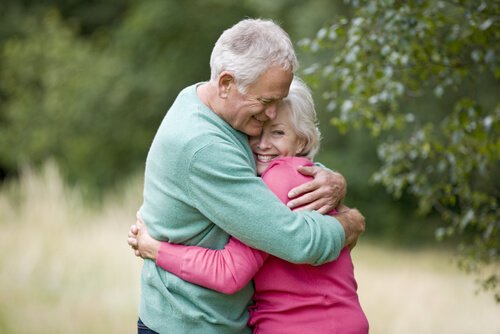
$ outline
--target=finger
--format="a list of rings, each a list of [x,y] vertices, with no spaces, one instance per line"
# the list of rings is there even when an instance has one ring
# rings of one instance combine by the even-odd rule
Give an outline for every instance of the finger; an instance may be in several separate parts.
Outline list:
[[[327,214],[332,211],[333,210],[331,210],[329,205],[325,205],[316,210],[318,212],[324,215]]]
[[[299,207],[308,206],[311,204],[312,204],[312,195],[307,194],[296,198],[295,199],[288,202],[287,201],[287,205],[290,209],[295,210],[293,209],[298,209]]]
[[[305,211],[303,210],[310,211],[316,211],[319,213],[324,215],[327,214],[332,211],[330,208],[330,206],[326,205],[322,206],[316,205],[310,204],[312,205],[306,205],[292,210],[295,211]]]
[[[302,205],[299,205],[293,209],[291,210],[296,211],[300,211],[304,210],[313,211],[317,211],[323,208],[323,207],[327,207],[327,206],[324,200],[321,199],[316,201]]]
[[[317,172],[320,167],[316,166],[299,166],[297,169],[298,172],[302,174],[308,176],[314,176]]]
[[[128,243],[131,247],[136,248],[138,245],[137,239],[129,237],[127,240]]]
[[[293,198],[306,194],[310,193],[320,188],[321,184],[318,183],[313,180],[312,180],[292,189],[288,194],[288,198]]]
[[[135,232],[131,230],[129,230],[128,235],[128,237],[132,237],[135,238],[138,236],[138,232],[140,231],[136,230]]]
[[[327,203],[328,204],[322,204],[321,205],[322,201],[317,201],[315,202],[295,209],[292,211],[300,211],[305,210],[312,211],[316,211],[321,214],[326,215],[326,214],[330,214],[333,210],[331,205]]]
[[[328,202],[332,202],[330,203],[333,204],[331,196],[328,195],[327,191],[328,189],[324,187],[320,187],[304,193],[299,196],[292,199],[286,205],[293,208],[304,205],[308,205],[314,202],[318,201],[322,201],[322,203],[316,203],[316,209],[324,205]]]

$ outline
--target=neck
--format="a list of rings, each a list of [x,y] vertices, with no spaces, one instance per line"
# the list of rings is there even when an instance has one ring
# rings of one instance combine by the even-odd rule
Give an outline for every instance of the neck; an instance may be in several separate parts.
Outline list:
[[[217,91],[215,87],[208,82],[207,82],[198,86],[196,91],[198,96],[202,102],[214,112],[217,113]]]

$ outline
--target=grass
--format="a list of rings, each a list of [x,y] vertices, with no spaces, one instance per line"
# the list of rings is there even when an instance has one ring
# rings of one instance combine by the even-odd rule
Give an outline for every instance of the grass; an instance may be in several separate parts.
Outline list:
[[[24,176],[21,183],[4,190],[0,195],[0,242],[3,250],[0,255],[0,333],[135,333],[139,288],[140,262],[133,256],[126,242],[126,235],[140,200],[141,189],[132,186],[125,192],[126,196],[116,197],[103,205],[103,209],[97,210],[86,207],[77,193],[65,188],[53,166],[48,166],[43,175],[38,176],[28,171]]]
[[[139,293],[140,260],[135,258],[126,243],[126,235],[141,199],[141,183],[138,179],[125,186],[121,192],[107,198],[99,209],[85,206],[78,192],[65,187],[54,166],[48,165],[43,173],[37,174],[27,170],[19,183],[4,186],[0,192],[0,243],[2,247],[0,254],[0,333],[136,333],[135,326]],[[450,261],[449,254],[426,249],[411,251],[387,248],[361,241],[353,253],[361,303],[369,319],[372,333],[493,333],[500,333],[500,306],[494,303],[492,296],[474,293],[476,287],[472,278],[458,271]]]
[[[402,333],[410,333],[489,334],[500,333],[500,305],[495,303],[492,295],[483,293],[476,294],[477,287],[472,276],[467,275],[457,269],[450,253],[431,249],[407,250],[385,248],[372,244],[365,244],[361,241],[359,246],[353,252],[360,301],[370,322],[371,333],[397,334]]]

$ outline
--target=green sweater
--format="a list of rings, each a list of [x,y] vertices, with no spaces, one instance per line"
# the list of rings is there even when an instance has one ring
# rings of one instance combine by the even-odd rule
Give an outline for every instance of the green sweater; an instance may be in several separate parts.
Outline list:
[[[246,135],[234,129],[200,101],[196,93],[196,85],[192,85],[181,92],[163,120],[153,141],[146,162],[144,189],[144,200],[140,212],[153,238],[171,242],[217,249],[223,248],[231,234],[244,243],[294,263],[320,264],[336,259],[344,243],[344,232],[342,226],[334,218],[314,212],[292,212],[270,191],[260,178],[255,175],[255,165]],[[139,316],[148,327],[160,333],[218,334],[225,333],[251,333],[246,324],[253,290],[252,283],[233,295],[226,295],[186,282],[156,266],[152,260],[145,260],[143,268],[141,282],[141,298]]]

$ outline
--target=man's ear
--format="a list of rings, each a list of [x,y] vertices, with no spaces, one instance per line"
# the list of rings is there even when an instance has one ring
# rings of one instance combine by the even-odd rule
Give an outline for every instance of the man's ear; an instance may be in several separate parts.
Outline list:
[[[218,84],[218,93],[219,97],[224,99],[228,97],[230,91],[234,85],[234,78],[232,74],[228,72],[224,71],[219,75]]]

